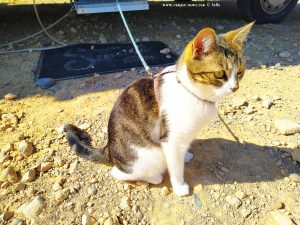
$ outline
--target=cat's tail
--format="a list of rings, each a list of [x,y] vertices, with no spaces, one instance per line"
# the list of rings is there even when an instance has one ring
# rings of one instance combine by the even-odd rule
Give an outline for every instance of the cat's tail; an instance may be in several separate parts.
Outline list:
[[[111,161],[109,151],[107,145],[101,149],[98,149],[94,148],[90,145],[91,139],[89,135],[86,132],[79,128],[73,125],[69,124],[61,126],[61,127],[57,128],[59,133],[66,132],[66,137],[67,141],[71,148],[77,155],[86,159],[92,161],[103,163],[110,163]]]

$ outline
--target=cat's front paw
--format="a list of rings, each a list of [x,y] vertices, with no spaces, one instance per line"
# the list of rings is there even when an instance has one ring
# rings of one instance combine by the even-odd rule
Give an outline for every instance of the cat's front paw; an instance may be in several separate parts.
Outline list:
[[[173,190],[177,196],[185,196],[189,194],[189,186],[185,181],[183,184],[179,185],[175,185],[173,186]]]

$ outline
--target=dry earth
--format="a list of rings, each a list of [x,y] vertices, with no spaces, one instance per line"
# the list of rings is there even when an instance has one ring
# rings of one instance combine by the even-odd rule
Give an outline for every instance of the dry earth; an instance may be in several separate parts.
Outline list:
[[[180,198],[174,195],[167,176],[161,185],[155,186],[144,183],[126,183],[116,181],[109,176],[110,167],[85,161],[74,155],[67,146],[64,136],[56,131],[59,126],[66,123],[72,123],[80,126],[92,135],[94,146],[104,146],[107,140],[106,127],[110,111],[117,97],[126,85],[146,74],[140,69],[119,73],[58,82],[45,91],[34,86],[33,75],[39,56],[38,52],[0,55],[0,149],[0,180],[0,223],[13,225],[26,224],[134,224],[210,224],[214,225],[259,224],[300,224],[300,163],[300,133],[282,135],[275,126],[275,121],[285,118],[300,124],[300,5],[281,24],[255,26],[249,38],[246,51],[249,68],[244,77],[239,91],[218,105],[219,111],[235,135],[241,139],[241,144],[236,142],[221,122],[217,120],[199,133],[198,139],[193,142],[191,150],[194,154],[194,159],[186,165],[185,176],[190,186],[190,196]],[[226,31],[240,26],[244,23],[240,18],[233,2],[225,2],[220,9],[168,9],[157,6],[146,12],[125,13],[136,37],[140,40],[159,40],[169,44],[170,48],[179,54],[189,39],[200,29],[207,26],[217,28],[218,32]],[[68,43],[89,42],[127,42],[128,39],[118,14],[99,14],[84,16],[71,16],[50,31],[55,37]],[[33,11],[30,7],[12,7],[2,6],[0,12],[0,42],[18,39],[39,30]],[[48,25],[67,11],[66,6],[52,7],[41,7],[42,20]],[[8,50],[29,47],[47,46],[52,43],[42,34],[28,42],[1,49]],[[3,98],[8,92],[17,95],[17,99],[11,100]]]

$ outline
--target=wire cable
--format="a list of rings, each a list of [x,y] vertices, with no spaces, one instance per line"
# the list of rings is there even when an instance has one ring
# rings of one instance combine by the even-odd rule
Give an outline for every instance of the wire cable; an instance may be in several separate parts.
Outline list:
[[[143,67],[144,67],[146,72],[151,76],[152,76],[152,74],[149,67],[141,54],[141,53],[136,43],[130,30],[126,20],[123,13],[120,5],[118,0],[116,0],[117,7],[119,11],[121,17],[124,25],[126,29],[132,43],[139,58],[142,63]]]
[[[72,6],[70,10],[63,16],[55,22],[51,24],[48,26],[43,30],[41,30],[26,37],[18,40],[12,41],[8,43],[2,44],[0,44],[0,47],[2,47],[14,44],[21,42],[22,42],[29,39],[34,37],[44,32],[44,30],[48,30],[49,29],[56,25],[62,21],[64,19],[74,10],[74,6]],[[9,50],[8,52],[10,52]]]
[[[63,45],[63,46],[67,45],[65,43],[60,41],[56,39],[48,33],[48,32],[45,28],[39,16],[39,15],[36,4],[35,0],[33,0],[33,5],[36,16],[39,23],[42,29],[47,36],[51,39],[57,43]]]

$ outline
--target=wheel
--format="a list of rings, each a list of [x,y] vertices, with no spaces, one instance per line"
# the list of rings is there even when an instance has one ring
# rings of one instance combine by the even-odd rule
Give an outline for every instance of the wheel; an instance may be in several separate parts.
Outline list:
[[[277,23],[281,21],[296,5],[298,0],[237,0],[238,6],[239,9],[241,14],[246,21],[252,21],[256,20],[256,23],[260,24],[265,23]]]

